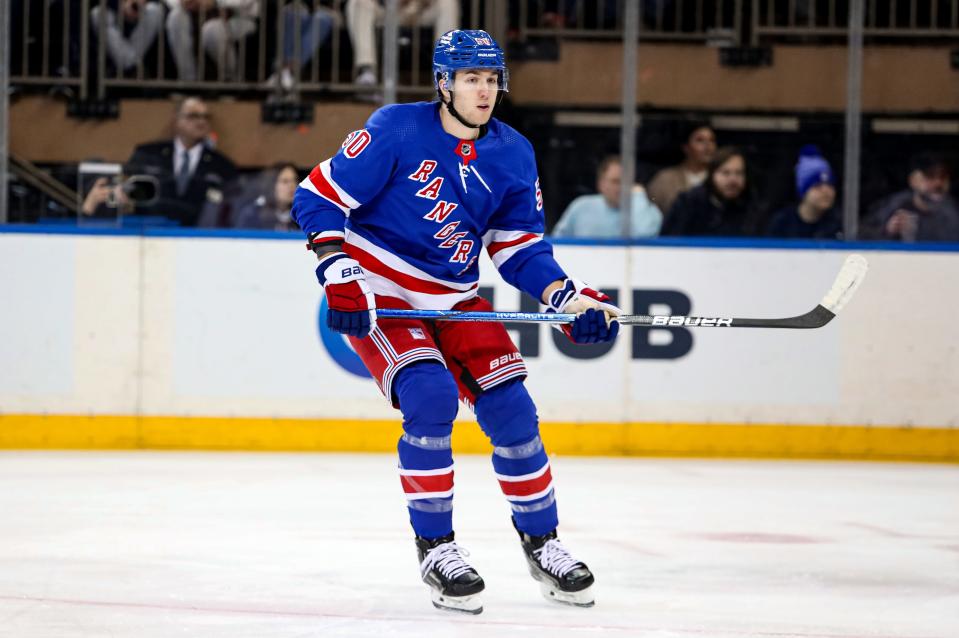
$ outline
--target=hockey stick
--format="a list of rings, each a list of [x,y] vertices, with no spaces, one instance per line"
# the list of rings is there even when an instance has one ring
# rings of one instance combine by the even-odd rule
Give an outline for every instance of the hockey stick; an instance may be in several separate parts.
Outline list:
[[[832,320],[849,300],[864,278],[868,268],[867,260],[862,255],[854,254],[847,257],[831,288],[817,306],[805,314],[793,317],[770,319],[715,317],[694,317],[667,315],[622,315],[616,318],[621,325],[660,327],[731,327],[809,329],[823,327]],[[449,310],[423,310],[377,309],[377,318],[428,319],[432,320],[530,323],[570,323],[575,320],[576,314],[509,312],[476,312]]]

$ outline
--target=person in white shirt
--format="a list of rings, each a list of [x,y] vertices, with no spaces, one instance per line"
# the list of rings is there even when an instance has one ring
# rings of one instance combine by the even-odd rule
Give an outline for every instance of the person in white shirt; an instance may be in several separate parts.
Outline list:
[[[623,224],[619,206],[622,172],[621,161],[618,156],[608,156],[601,161],[597,171],[597,194],[580,196],[571,202],[554,228],[551,234],[555,237],[599,238],[616,238],[622,236]],[[637,183],[632,190],[632,212],[630,229],[632,238],[652,237],[659,234],[663,216],[659,208],[650,201],[644,188]]]
[[[355,83],[361,86],[372,86],[378,83],[377,67],[376,26],[383,22],[385,11],[382,0],[348,0],[345,10],[347,28],[353,49],[356,76]],[[459,27],[460,15],[460,0],[400,0],[398,4],[399,8],[399,21],[401,25],[417,28],[432,25],[434,33],[433,40],[438,40],[441,35]]]
[[[180,79],[186,81],[198,81],[197,60],[193,33],[195,20],[203,23],[200,32],[201,48],[212,61],[218,71],[218,79],[234,80],[238,78],[237,43],[256,31],[260,0],[165,0],[169,9],[166,26],[171,49]]]
[[[110,58],[119,73],[129,70],[142,62],[146,53],[153,47],[163,23],[164,12],[161,5],[143,0],[110,0],[103,5],[93,6],[90,12],[91,27],[96,35],[104,40]],[[101,7],[106,10],[101,13]]]

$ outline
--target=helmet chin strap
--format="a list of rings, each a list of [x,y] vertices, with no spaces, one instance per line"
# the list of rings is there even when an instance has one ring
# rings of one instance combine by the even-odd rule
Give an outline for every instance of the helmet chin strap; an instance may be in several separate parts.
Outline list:
[[[481,125],[474,124],[467,121],[454,107],[454,92],[449,89],[450,98],[448,102],[443,101],[442,91],[438,90],[440,100],[446,107],[449,113],[458,121],[465,126],[472,129],[480,129]]]

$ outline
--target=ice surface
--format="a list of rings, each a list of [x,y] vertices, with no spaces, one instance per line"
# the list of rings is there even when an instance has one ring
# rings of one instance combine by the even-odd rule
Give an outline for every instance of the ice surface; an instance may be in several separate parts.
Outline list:
[[[487,583],[482,616],[468,617],[433,610],[419,571],[392,455],[53,452],[0,452],[0,636],[15,638],[76,636],[154,638],[180,636],[211,638],[363,637],[630,636],[657,638],[954,638],[959,636],[959,466],[855,463],[552,458],[564,542],[595,571],[597,605],[591,609],[568,608],[544,601],[529,575],[487,458],[472,456],[456,458],[456,535]]]

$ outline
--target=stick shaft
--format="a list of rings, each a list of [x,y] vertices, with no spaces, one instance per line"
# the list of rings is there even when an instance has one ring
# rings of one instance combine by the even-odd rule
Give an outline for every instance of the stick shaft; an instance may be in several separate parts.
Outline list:
[[[623,315],[617,318],[619,324],[628,326],[705,328],[714,327],[775,328],[809,329],[821,327],[836,315],[822,306],[817,307],[804,315],[789,318],[771,319],[714,317],[695,317],[664,315]],[[472,312],[449,310],[423,310],[377,309],[377,319],[411,319],[453,321],[502,322],[519,323],[570,323],[576,319],[574,314],[514,312]]]
[[[504,322],[531,323],[570,323],[574,320],[576,315],[572,314],[514,312],[479,311],[427,310],[381,309],[377,308],[377,318],[414,319],[421,319],[453,321]]]
[[[864,278],[868,268],[865,258],[860,255],[850,255],[846,259],[832,286],[820,303],[807,313],[795,317],[775,318],[692,317],[665,315],[622,315],[616,318],[621,325],[669,328],[718,328],[727,327],[760,328],[809,329],[822,327],[829,323],[849,300]],[[453,321],[472,321],[526,323],[572,323],[577,315],[567,313],[487,312],[474,312],[446,310],[377,309],[377,316],[382,319],[419,319]]]

